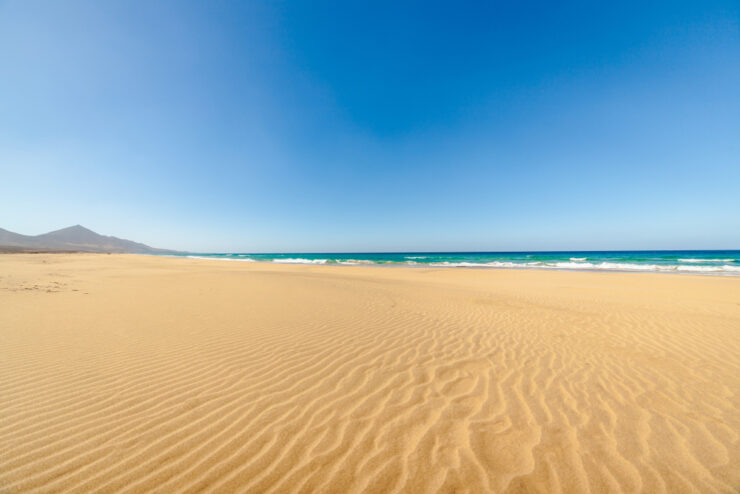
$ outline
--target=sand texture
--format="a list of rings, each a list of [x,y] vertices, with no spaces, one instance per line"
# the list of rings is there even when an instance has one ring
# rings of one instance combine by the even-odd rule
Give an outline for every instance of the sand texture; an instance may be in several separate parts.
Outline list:
[[[119,255],[0,255],[0,492],[245,492],[390,493],[394,492],[689,493],[740,492],[740,278],[672,275],[498,270],[297,266]]]

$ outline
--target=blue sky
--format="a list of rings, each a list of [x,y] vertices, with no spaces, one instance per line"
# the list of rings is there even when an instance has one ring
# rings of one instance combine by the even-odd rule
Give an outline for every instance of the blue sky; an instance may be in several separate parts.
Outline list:
[[[0,0],[0,227],[32,235],[78,223],[97,231],[165,247],[201,251],[372,251],[740,248],[740,2],[414,2],[115,2],[44,2]]]

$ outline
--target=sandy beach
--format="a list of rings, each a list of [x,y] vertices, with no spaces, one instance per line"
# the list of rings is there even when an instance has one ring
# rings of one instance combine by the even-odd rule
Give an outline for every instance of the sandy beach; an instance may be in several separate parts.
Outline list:
[[[728,493],[740,491],[740,277],[477,269],[300,266],[128,255],[0,254],[0,492],[288,492],[357,493],[361,492]]]

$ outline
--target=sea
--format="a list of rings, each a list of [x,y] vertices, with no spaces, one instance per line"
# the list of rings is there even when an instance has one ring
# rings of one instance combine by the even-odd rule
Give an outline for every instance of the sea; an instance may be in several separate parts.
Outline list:
[[[642,272],[680,273],[722,275],[740,275],[740,250],[660,250],[656,251],[579,251],[533,252],[404,252],[382,253],[184,253],[177,256],[202,259],[213,259],[242,262],[258,262],[294,264],[407,266],[449,268],[530,269]]]

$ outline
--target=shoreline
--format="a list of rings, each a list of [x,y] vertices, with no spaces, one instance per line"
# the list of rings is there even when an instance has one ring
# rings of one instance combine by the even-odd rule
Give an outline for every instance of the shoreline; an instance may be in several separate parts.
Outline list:
[[[523,270],[546,271],[577,272],[612,273],[663,274],[709,276],[734,277],[740,277],[740,268],[736,271],[712,271],[665,269],[629,269],[607,268],[590,268],[584,267],[570,268],[566,267],[534,266],[458,265],[442,265],[437,263],[407,262],[387,262],[383,263],[373,262],[283,262],[272,260],[264,260],[247,258],[243,259],[197,255],[174,255],[140,254],[160,257],[181,258],[195,260],[231,261],[241,263],[253,263],[285,265],[360,267],[384,267],[422,269],[452,269],[497,270]]]
[[[517,263],[495,261],[488,263],[459,262],[455,263],[444,262],[392,261],[378,262],[360,259],[345,261],[329,258],[311,259],[291,258],[283,262],[279,259],[263,259],[227,257],[220,256],[269,255],[267,254],[175,254],[74,251],[34,249],[0,249],[0,254],[29,255],[80,255],[87,254],[110,255],[135,255],[196,260],[210,260],[283,265],[332,266],[357,267],[383,267],[427,269],[454,269],[509,270],[520,271],[525,270],[575,272],[664,274],[733,277],[740,277],[740,266],[729,265],[711,266],[701,263],[721,261],[733,261],[737,259],[681,260],[687,262],[680,265],[663,265],[643,264],[644,268],[611,267],[620,263],[607,263],[610,267],[596,267],[591,262],[589,266],[527,265],[502,265]],[[333,255],[331,254],[316,253],[292,254],[268,254],[297,256],[304,255]],[[672,251],[613,251],[616,252],[686,252],[678,250]],[[700,252],[737,252],[740,256],[740,251],[725,250],[699,251]],[[583,253],[607,253],[611,251],[583,251]],[[580,257],[577,261],[563,262],[572,264],[585,260]],[[446,253],[412,253],[416,254],[448,254]],[[407,253],[386,253],[391,255],[402,255]],[[385,253],[369,253],[370,255],[387,254]],[[479,254],[477,253],[459,253],[463,254]],[[653,265],[657,268],[648,268]],[[340,254],[345,256],[350,254]]]

